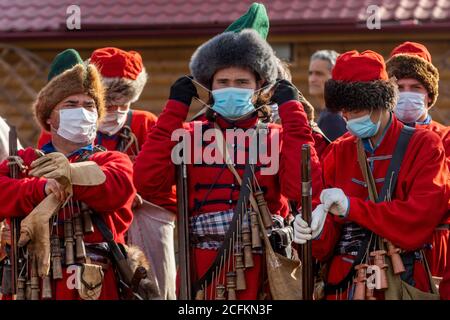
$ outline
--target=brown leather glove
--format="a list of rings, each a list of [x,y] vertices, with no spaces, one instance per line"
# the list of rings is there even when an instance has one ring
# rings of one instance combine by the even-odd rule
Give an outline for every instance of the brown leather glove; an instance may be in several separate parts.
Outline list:
[[[31,163],[31,169],[29,173],[31,176],[40,177],[51,178],[56,180],[62,185],[66,186],[71,184],[71,179],[70,164],[68,160],[64,154],[58,152],[54,152],[40,157]]]
[[[18,243],[19,248],[27,245],[28,253],[37,260],[38,275],[41,277],[48,275],[50,264],[50,218],[59,210],[61,203],[56,198],[54,194],[50,194],[26,217],[21,221],[20,237]]]
[[[63,153],[55,152],[40,157],[32,162],[31,165],[32,170],[28,173],[32,176],[39,177],[52,178],[56,180],[61,184],[65,186],[72,185],[92,186],[99,185],[105,182],[106,178],[105,174],[95,162],[91,161],[87,161],[75,163],[70,163]]]

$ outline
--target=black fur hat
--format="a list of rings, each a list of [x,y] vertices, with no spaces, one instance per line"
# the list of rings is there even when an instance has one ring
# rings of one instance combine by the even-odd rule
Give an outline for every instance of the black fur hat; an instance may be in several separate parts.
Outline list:
[[[347,111],[374,110],[381,109],[393,110],[397,102],[397,86],[394,80],[378,80],[367,82],[347,82],[330,79],[325,84],[325,99],[327,108],[335,112],[341,111],[344,109]]]
[[[232,32],[226,32],[216,36],[200,46],[192,55],[189,67],[194,79],[206,87],[210,88],[212,79],[215,73],[222,68],[233,67],[247,67],[254,71],[269,84],[275,83],[278,71],[277,64],[274,52],[272,48],[260,35],[257,31],[250,29],[245,29],[238,33]]]

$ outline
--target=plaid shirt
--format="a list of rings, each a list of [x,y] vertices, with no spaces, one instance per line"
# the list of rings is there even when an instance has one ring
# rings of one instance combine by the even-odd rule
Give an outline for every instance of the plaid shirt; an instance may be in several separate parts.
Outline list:
[[[221,247],[227,231],[232,220],[234,213],[233,209],[228,210],[201,214],[189,218],[189,227],[191,240],[191,244],[196,248],[217,250]],[[247,212],[242,220],[242,228],[247,228],[251,229],[250,216]],[[278,215],[272,215],[273,223],[275,227],[283,221],[282,217]],[[257,254],[262,254],[263,251],[261,247],[260,249],[252,249],[252,253]],[[235,250],[241,250],[242,242],[235,246]],[[272,228],[270,230],[266,230],[270,235]]]
[[[196,248],[205,249],[213,249],[217,250],[221,247],[226,233],[232,220],[234,213],[233,208],[226,211],[221,211],[202,214],[196,216],[190,217],[189,225],[191,241]],[[247,213],[242,222],[242,227],[250,227],[249,215]]]

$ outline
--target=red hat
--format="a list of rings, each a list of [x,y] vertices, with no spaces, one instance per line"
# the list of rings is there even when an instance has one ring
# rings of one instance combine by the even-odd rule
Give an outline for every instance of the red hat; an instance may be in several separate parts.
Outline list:
[[[408,78],[416,79],[425,87],[428,92],[429,100],[429,107],[434,105],[438,96],[439,71],[432,63],[431,55],[426,47],[420,43],[410,42],[405,42],[392,50],[390,59],[386,63],[387,69],[390,77],[394,77],[398,80]]]
[[[334,67],[332,71],[332,79],[340,81],[351,82],[365,82],[377,80],[388,80],[388,76],[386,71],[383,57],[377,53],[369,50],[362,52],[361,55],[358,51],[354,50],[340,55],[337,59]]]
[[[390,57],[392,57],[398,54],[405,54],[412,55],[420,57],[424,59],[430,63],[432,63],[431,55],[425,46],[419,43],[411,42],[406,41],[392,50]]]
[[[396,104],[397,96],[397,92],[395,83],[389,80],[383,57],[379,54],[373,51],[368,50],[361,53],[355,50],[341,54],[337,59],[336,63],[332,71],[332,78],[325,83],[325,97],[326,107],[333,111],[340,111],[344,109],[347,111],[357,111],[381,109],[392,110]]]
[[[112,47],[106,47],[94,51],[91,56],[89,62],[96,65],[100,72],[106,89],[106,105],[122,105],[136,101],[139,97],[147,81],[147,74],[144,67],[141,55],[135,51],[126,51]]]

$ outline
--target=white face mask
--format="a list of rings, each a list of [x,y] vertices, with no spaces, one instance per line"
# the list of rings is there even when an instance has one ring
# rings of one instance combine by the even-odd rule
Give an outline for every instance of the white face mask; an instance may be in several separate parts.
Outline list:
[[[99,131],[106,134],[111,136],[115,134],[122,128],[125,123],[127,119],[128,110],[123,111],[119,110],[115,110],[113,111],[108,111],[105,116],[101,121],[98,128]]]
[[[401,121],[405,123],[414,123],[424,114],[426,110],[425,103],[425,95],[421,93],[411,92],[400,92],[398,102],[394,112],[397,118]]]
[[[96,108],[94,111],[89,111],[83,107],[74,108],[64,109],[59,110],[59,127],[57,131],[58,135],[70,141],[77,143],[92,143],[96,136],[97,125],[97,121],[98,117]]]

